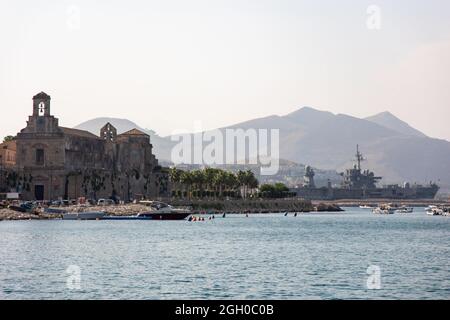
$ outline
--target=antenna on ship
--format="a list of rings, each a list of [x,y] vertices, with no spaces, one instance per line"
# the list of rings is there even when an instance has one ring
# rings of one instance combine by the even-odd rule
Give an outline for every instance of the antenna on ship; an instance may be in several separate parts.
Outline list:
[[[357,166],[358,170],[361,170],[361,162],[365,160],[363,156],[360,152],[359,149],[359,145],[357,145],[357,154],[356,152]]]

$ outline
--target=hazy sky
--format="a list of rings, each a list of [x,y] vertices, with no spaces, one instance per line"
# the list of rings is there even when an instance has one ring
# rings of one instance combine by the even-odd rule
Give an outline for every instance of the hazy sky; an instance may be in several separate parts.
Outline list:
[[[195,121],[201,120],[205,130],[273,114],[283,115],[304,106],[362,117],[388,110],[431,136],[450,140],[450,0],[381,0],[377,1],[349,0],[310,1],[278,0],[152,0],[102,1],[60,0],[46,1],[0,0],[0,89],[1,107],[0,136],[14,134],[25,126],[26,117],[31,114],[32,96],[43,90],[52,96],[52,113],[59,118],[62,125],[73,126],[94,117],[105,116],[127,118],[162,135],[170,134],[174,130],[192,130]],[[381,10],[381,30],[372,30],[367,27],[367,7],[377,5]]]

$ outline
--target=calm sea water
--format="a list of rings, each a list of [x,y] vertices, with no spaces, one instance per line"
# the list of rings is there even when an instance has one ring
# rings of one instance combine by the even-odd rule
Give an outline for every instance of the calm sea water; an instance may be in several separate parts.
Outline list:
[[[364,210],[347,208],[348,212],[341,214],[310,214],[285,217],[281,214],[246,216],[229,216],[205,222],[167,221],[38,221],[0,222],[0,299],[9,299],[257,299],[450,299],[450,217],[427,217],[422,209],[416,209],[416,213],[406,215],[378,216]],[[381,290],[367,290],[367,268],[376,264],[381,270]],[[79,290],[69,289],[67,268],[72,265],[79,266],[81,273]]]

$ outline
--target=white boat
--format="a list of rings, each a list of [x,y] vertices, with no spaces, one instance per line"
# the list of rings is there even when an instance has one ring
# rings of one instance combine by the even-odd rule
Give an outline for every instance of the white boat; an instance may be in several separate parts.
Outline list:
[[[376,207],[378,208],[374,208],[372,212],[375,214],[386,214],[391,215],[389,214],[394,214],[396,210],[395,208],[387,207]]]
[[[358,207],[361,209],[375,209],[373,207],[366,205],[362,205]]]
[[[436,216],[443,215],[444,214],[444,210],[439,208],[436,206],[431,206],[426,209],[427,216],[428,215],[432,216]]]
[[[62,215],[63,220],[98,220],[102,219],[105,215],[105,213],[103,212],[81,212],[79,213],[66,213]]]
[[[412,213],[414,212],[414,208],[413,207],[409,207],[403,206],[399,208],[396,211],[396,213]]]

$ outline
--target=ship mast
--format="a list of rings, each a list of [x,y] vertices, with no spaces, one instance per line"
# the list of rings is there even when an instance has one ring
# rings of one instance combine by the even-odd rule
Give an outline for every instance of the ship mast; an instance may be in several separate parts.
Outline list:
[[[361,170],[361,162],[365,160],[359,150],[359,145],[357,145],[357,151],[356,155],[357,163],[357,168],[360,172]]]

